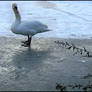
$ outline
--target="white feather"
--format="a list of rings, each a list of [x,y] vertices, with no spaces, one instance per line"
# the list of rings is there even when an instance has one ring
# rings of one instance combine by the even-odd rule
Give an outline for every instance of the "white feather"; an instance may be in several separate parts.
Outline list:
[[[32,36],[38,33],[40,33],[50,31],[47,26],[48,25],[45,25],[38,21],[29,21],[31,22],[27,21],[21,21],[21,17],[19,13],[19,12],[14,8],[18,6],[15,4],[13,4],[13,8],[15,15],[16,19],[14,23],[12,24],[11,29],[13,33],[18,34],[24,35],[28,35]]]
[[[25,35],[28,35],[32,36],[38,33],[49,31],[50,31],[47,26],[37,21],[32,21],[30,22],[26,21],[22,21],[20,24],[16,22],[13,24],[11,28],[13,33]]]

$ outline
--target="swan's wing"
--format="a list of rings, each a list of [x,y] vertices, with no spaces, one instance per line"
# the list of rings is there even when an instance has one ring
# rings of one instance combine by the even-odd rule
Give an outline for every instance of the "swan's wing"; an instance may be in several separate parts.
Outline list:
[[[31,22],[21,22],[20,26],[20,30],[22,27],[22,30],[33,32],[37,33],[42,32],[49,31],[48,26],[41,23],[37,21],[33,21]],[[33,30],[35,31],[32,31]]]

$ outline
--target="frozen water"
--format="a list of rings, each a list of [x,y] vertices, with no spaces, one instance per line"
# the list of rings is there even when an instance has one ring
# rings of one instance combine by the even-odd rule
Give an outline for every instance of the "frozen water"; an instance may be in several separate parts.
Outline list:
[[[48,25],[50,29],[54,30],[53,31],[39,34],[36,35],[36,37],[51,37],[68,38],[88,38],[92,37],[92,2],[90,1],[85,1],[87,2],[81,1],[74,1],[76,2],[70,1],[42,1],[44,2],[38,1],[1,1],[0,4],[0,35],[7,36],[17,36],[17,35],[12,33],[10,30],[10,26],[14,20],[15,17],[12,10],[11,6],[13,2],[16,2],[18,4],[19,10],[21,14],[23,20],[38,20]],[[21,36],[19,35],[18,35],[19,38]]]

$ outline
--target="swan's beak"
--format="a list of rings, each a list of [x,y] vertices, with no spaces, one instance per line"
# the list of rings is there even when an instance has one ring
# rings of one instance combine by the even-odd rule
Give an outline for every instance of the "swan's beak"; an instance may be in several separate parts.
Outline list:
[[[12,6],[13,10],[17,12],[15,13],[18,13],[18,8],[16,3],[13,3]]]
[[[16,6],[17,8],[17,4],[15,3],[13,3],[12,6],[13,10]]]

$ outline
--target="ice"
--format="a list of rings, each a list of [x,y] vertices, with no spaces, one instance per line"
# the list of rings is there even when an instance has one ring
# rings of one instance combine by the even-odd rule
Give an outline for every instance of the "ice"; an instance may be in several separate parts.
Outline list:
[[[54,30],[53,31],[45,33],[37,34],[36,37],[49,37],[66,38],[88,38],[92,37],[92,30],[91,32],[92,26],[92,7],[92,2],[90,1],[85,1],[87,2],[81,1],[74,1],[76,2],[70,1],[42,1],[44,2],[38,1],[5,1],[1,1],[0,6],[0,35],[3,36],[17,36],[16,34],[13,34],[10,29],[10,27],[12,23],[13,22],[15,17],[12,10],[12,3],[16,2],[18,4],[19,10],[21,14],[23,20],[37,20],[43,22],[43,23],[48,25],[50,29]],[[19,38],[21,36],[19,35],[18,35]]]

